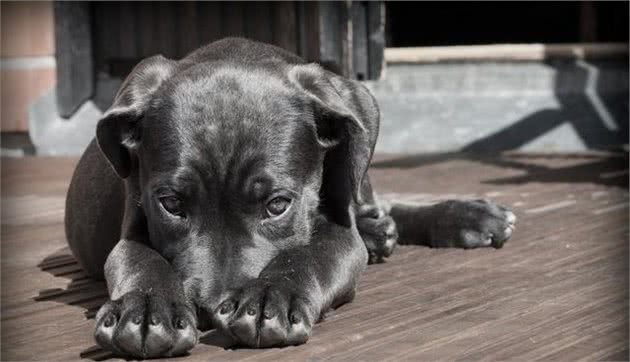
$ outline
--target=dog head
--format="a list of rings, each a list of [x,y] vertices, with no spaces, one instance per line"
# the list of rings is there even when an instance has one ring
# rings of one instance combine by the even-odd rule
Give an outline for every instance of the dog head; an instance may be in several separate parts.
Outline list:
[[[313,64],[290,64],[274,61],[251,64],[235,64],[220,61],[201,63],[169,60],[159,56],[146,59],[138,65],[124,82],[112,106],[97,126],[97,140],[101,150],[119,176],[127,180],[128,197],[133,197],[152,246],[178,269],[189,292],[202,299],[259,274],[272,258],[283,250],[309,243],[318,223],[325,219],[347,227],[355,227],[350,206],[361,198],[360,187],[372,154],[377,125],[365,121],[378,119],[371,112],[379,112],[376,108],[362,107],[361,102],[374,102],[370,94],[361,86],[327,72]]]

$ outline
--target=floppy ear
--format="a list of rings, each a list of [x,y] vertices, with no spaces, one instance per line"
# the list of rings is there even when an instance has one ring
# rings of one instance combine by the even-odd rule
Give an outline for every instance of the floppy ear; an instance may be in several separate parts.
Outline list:
[[[134,67],[132,71],[122,84],[111,106],[97,125],[96,134],[97,144],[117,174],[122,178],[129,176],[131,167],[131,155],[130,150],[140,139],[140,129],[139,124],[152,99],[155,92],[163,82],[172,75],[176,62],[160,56],[154,56],[144,60]]]
[[[306,95],[313,107],[315,124],[319,143],[327,149],[324,164],[321,197],[326,207],[339,224],[350,226],[348,207],[353,199],[358,204],[362,203],[361,196],[361,186],[371,159],[378,131],[379,113],[375,100],[368,90],[359,83],[346,79],[324,70],[317,64],[296,65],[289,71],[289,77]]]

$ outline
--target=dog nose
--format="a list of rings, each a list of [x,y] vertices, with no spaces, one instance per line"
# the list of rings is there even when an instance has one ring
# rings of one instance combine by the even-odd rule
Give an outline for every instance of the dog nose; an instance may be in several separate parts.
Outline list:
[[[216,328],[216,321],[214,321],[214,309],[217,307],[214,305],[202,305],[197,308],[197,316],[198,324],[197,328],[201,331],[205,331],[210,330]]]

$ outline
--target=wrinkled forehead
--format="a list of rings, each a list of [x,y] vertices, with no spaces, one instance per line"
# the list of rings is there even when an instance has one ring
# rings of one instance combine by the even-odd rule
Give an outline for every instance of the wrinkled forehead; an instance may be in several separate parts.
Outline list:
[[[286,80],[277,74],[262,68],[254,68],[227,66],[214,67],[201,65],[187,71],[171,80],[170,86],[165,89],[164,96],[168,101],[171,114],[174,118],[205,121],[210,120],[217,122],[233,122],[236,116],[244,122],[249,120],[271,118],[275,115],[294,116],[298,111],[298,99]]]
[[[160,161],[151,165],[153,170],[163,172],[193,166],[212,173],[214,177],[226,177],[236,169],[246,167],[249,173],[260,169],[284,177],[299,180],[303,171],[310,169],[305,160],[316,160],[317,148],[313,127],[309,127],[310,115],[305,105],[281,79],[265,72],[248,72],[242,69],[225,68],[210,74],[193,72],[185,77],[175,78],[167,91],[163,92],[161,103],[152,110],[142,139],[151,145],[151,158]]]

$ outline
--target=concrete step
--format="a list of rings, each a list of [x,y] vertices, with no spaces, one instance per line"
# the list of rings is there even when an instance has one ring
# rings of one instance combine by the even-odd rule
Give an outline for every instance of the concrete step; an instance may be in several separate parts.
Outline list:
[[[461,62],[426,64],[388,64],[384,80],[365,82],[378,100],[382,114],[381,129],[377,148],[377,152],[412,153],[454,151],[494,152],[515,149],[531,151],[576,151],[614,147],[628,143],[628,62],[620,60],[554,60],[522,62]]]

